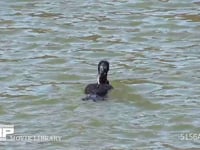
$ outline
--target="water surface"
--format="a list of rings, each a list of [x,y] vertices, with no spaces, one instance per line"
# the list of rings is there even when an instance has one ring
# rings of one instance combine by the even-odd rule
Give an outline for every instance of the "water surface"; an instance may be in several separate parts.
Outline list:
[[[126,0],[100,1],[79,0],[75,1],[63,0],[52,1],[48,0],[9,0],[0,2],[0,105],[0,124],[15,124],[15,135],[55,135],[62,136],[62,140],[58,142],[0,142],[3,149],[40,149],[70,149],[91,150],[95,149],[104,150],[141,150],[146,149],[159,150],[200,148],[200,139],[183,139],[182,135],[186,136],[190,133],[200,135],[200,121],[199,117],[200,111],[200,92],[200,71],[199,67],[200,61],[200,14],[200,1],[176,0]],[[102,59],[110,60],[111,68],[109,75],[109,79],[115,89],[110,94],[108,100],[103,102],[81,101],[85,85],[96,81],[97,64]]]

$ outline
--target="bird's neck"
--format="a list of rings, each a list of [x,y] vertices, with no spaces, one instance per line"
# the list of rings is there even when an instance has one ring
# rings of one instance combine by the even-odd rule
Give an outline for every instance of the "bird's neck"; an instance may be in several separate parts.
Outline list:
[[[97,79],[98,84],[109,84],[109,81],[107,79],[107,75],[99,75]]]

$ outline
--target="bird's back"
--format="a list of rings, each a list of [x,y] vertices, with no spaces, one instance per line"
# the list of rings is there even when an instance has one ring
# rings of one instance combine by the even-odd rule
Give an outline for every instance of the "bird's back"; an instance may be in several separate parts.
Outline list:
[[[96,84],[90,84],[86,86],[85,90],[85,94],[96,95],[101,96],[105,96],[108,92],[110,90],[114,88],[109,84],[100,84],[94,83]]]

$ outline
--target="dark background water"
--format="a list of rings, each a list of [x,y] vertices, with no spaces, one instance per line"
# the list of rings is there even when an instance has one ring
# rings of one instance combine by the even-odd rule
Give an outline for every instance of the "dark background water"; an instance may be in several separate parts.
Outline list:
[[[2,149],[43,149],[99,149],[103,150],[148,149],[158,150],[163,149],[179,149],[200,148],[200,138],[187,138],[188,133],[200,135],[200,104],[199,100],[200,94],[200,71],[199,67],[200,49],[200,1],[176,0],[118,0],[108,1],[100,0],[96,1],[82,0],[73,1],[67,0],[52,1],[48,0],[2,0],[0,6],[0,124],[15,124],[15,135],[53,135],[62,136],[62,140],[58,142],[0,142]],[[96,81],[97,64],[102,59],[107,59],[111,65],[111,69],[109,73],[109,80],[115,88],[110,94],[107,101],[95,103],[91,101],[84,102],[80,99],[84,97],[83,90],[85,85]]]

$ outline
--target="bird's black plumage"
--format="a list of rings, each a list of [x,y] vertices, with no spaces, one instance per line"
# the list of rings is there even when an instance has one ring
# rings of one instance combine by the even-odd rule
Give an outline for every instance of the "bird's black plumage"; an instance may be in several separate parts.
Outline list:
[[[108,79],[107,81],[107,76],[109,69],[109,62],[104,60],[102,61],[100,61],[98,65],[98,76],[97,83],[90,84],[85,87],[85,94],[87,94],[87,96],[82,100],[88,100],[92,99],[94,101],[100,100],[104,100],[109,90],[113,89],[112,85],[110,85]]]

